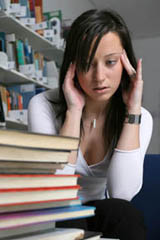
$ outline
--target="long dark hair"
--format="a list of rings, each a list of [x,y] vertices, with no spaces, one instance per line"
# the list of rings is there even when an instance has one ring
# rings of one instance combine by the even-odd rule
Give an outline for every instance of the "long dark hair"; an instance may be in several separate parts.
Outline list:
[[[61,68],[59,82],[59,99],[60,109],[59,116],[61,116],[63,122],[65,119],[65,115],[67,107],[62,87],[67,71],[71,62],[75,63],[77,71],[87,72],[94,57],[96,50],[101,39],[106,33],[111,32],[116,33],[119,37],[122,45],[125,50],[130,61],[133,67],[136,68],[136,60],[133,49],[130,34],[125,22],[120,15],[116,12],[110,9],[106,10],[97,10],[93,9],[85,12],[78,17],[73,23],[70,29],[66,42],[66,48],[64,54],[63,62]],[[122,96],[122,90],[128,90],[130,83],[130,79],[125,69],[123,69],[122,77],[120,86],[110,100],[109,109],[108,109],[104,127],[104,140],[108,147],[108,153],[109,159],[112,155],[113,151],[116,146],[121,133],[126,113],[126,107],[123,101]],[[78,80],[76,74],[74,79],[76,87],[78,85]],[[93,46],[93,40],[95,41]]]

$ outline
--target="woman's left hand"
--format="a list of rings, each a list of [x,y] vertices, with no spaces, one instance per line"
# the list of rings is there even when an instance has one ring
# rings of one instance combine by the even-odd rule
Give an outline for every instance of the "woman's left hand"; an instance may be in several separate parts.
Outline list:
[[[136,114],[140,113],[141,109],[142,96],[143,92],[143,88],[142,71],[142,60],[140,59],[138,60],[137,65],[137,69],[135,70],[131,64],[126,54],[125,50],[124,50],[121,56],[121,60],[123,65],[131,79],[130,87],[128,90],[128,91],[123,92],[123,99],[127,107],[128,112],[134,114]]]

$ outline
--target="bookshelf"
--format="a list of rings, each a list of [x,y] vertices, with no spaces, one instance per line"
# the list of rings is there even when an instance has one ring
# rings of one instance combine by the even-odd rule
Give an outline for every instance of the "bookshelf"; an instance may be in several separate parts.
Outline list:
[[[48,89],[52,88],[50,87],[46,84],[43,84],[41,81],[35,80],[31,78],[30,78],[23,74],[15,70],[10,70],[3,68],[5,67],[0,66],[0,83],[6,86],[7,86],[18,84],[33,83],[39,86],[44,87],[47,89]]]
[[[16,37],[16,39],[20,39],[24,42],[27,38],[28,43],[34,50],[35,51],[41,53],[47,61],[54,61],[56,62],[58,66],[60,66],[62,61],[63,55],[63,50],[62,48],[58,48],[50,41],[46,39],[42,36],[33,30],[29,27],[25,25],[18,19],[13,16],[2,10],[0,10],[0,32],[4,32],[6,34],[10,34],[14,33]],[[49,85],[44,83],[43,81],[35,79],[24,74],[14,69],[8,69],[4,67],[6,66],[0,66],[0,85],[4,86],[5,87],[9,87],[14,85],[29,84],[35,84],[36,87],[38,87],[46,89],[50,89],[53,88]],[[6,127],[9,128],[23,129],[27,129],[27,125],[22,122],[17,121],[9,119],[6,118]]]
[[[36,51],[43,53],[44,57],[45,57],[49,60],[54,60],[60,65],[62,60],[63,54],[63,49],[57,49],[51,42],[40,35],[39,34],[23,24],[17,19],[1,10],[0,11],[0,29],[6,33],[15,33],[17,37],[23,40],[26,38],[27,38],[29,42]]]

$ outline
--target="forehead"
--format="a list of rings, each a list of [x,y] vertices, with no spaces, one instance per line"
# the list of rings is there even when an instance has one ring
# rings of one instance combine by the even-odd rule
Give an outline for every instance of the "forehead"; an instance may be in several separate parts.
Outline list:
[[[120,38],[117,33],[112,32],[108,32],[110,33],[105,34],[100,41],[96,51],[95,56],[100,54],[104,54],[104,55],[108,54],[121,52],[123,48]]]

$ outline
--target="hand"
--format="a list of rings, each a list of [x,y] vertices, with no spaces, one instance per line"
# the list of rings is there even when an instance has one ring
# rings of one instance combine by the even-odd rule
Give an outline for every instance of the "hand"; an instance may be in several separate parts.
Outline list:
[[[122,52],[121,59],[122,63],[127,72],[130,77],[131,80],[130,87],[127,92],[123,92],[123,99],[127,107],[129,113],[138,114],[140,113],[141,107],[142,97],[143,89],[142,70],[142,61],[143,60],[139,59],[137,65],[137,69],[135,70],[130,63],[125,51]]]
[[[69,67],[66,75],[64,80],[63,89],[64,94],[67,104],[68,110],[75,110],[82,111],[83,108],[85,104],[85,99],[84,95],[80,90],[76,88],[74,84],[75,68],[75,64],[73,64],[71,63]]]

